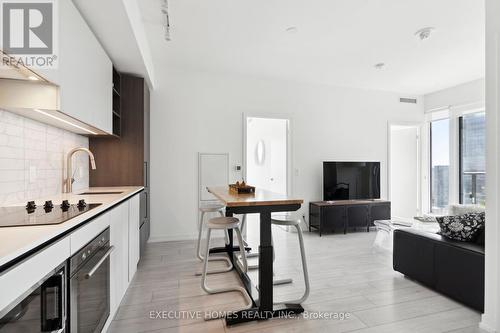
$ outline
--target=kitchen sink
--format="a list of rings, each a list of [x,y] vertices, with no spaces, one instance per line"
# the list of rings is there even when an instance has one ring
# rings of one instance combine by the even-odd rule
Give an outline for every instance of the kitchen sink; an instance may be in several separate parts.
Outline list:
[[[121,194],[124,192],[122,191],[110,191],[108,192],[85,192],[77,194],[79,195],[102,195],[117,194]]]

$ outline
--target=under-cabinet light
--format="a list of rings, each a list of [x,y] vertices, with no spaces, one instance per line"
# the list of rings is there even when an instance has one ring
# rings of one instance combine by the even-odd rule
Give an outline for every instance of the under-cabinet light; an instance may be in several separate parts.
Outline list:
[[[81,126],[71,123],[71,122],[64,119],[58,117],[42,110],[38,109],[33,109],[33,110],[49,117],[57,120],[69,125],[87,132],[94,135],[97,135],[98,133],[92,131]]]

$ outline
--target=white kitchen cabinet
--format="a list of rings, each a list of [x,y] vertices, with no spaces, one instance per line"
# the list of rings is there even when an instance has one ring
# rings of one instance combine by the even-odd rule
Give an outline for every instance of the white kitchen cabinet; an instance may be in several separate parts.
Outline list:
[[[70,255],[70,237],[65,237],[54,244],[46,248],[17,265],[1,274],[0,275],[0,310],[4,309],[21,295],[45,277],[49,273],[65,261]]]
[[[110,315],[103,329],[104,333],[113,319],[136,271],[139,258],[139,247],[140,195],[136,194],[111,207],[106,210],[95,214],[95,217],[87,221],[58,240],[5,271],[0,273],[0,311],[4,310],[24,293],[37,283],[50,272],[63,263],[108,227],[110,231],[110,244],[114,249],[110,256]]]
[[[131,281],[136,271],[140,256],[140,195],[134,195],[129,201],[129,271],[128,275],[129,277],[129,281]]]
[[[116,311],[129,285],[129,280],[128,276],[129,272],[128,266],[129,258],[129,232],[128,228],[129,222],[129,201],[125,201],[108,212],[110,223],[110,245],[114,246],[115,248],[110,257],[110,281],[111,295],[110,308],[112,315]]]
[[[60,86],[60,111],[108,133],[112,133],[112,63],[95,36],[71,0],[58,1],[59,35],[58,68],[37,71],[43,76]]]

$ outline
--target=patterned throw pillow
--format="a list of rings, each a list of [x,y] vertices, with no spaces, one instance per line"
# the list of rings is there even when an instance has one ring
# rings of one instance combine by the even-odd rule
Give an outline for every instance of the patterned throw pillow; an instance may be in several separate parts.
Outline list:
[[[437,222],[439,223],[441,230],[440,234],[445,237],[456,240],[466,242],[473,242],[484,227],[485,221],[485,213],[467,213],[467,214],[456,216],[447,216],[437,217]]]

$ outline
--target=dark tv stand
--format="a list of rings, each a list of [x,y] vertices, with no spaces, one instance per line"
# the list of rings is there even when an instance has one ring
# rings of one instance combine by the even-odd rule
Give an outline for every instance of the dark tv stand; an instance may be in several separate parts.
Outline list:
[[[310,202],[309,213],[309,232],[313,229],[318,230],[320,236],[324,233],[334,232],[341,229],[345,235],[349,229],[360,228],[364,228],[368,233],[375,220],[383,220],[391,218],[391,205],[390,201],[375,199],[377,200],[348,200],[322,201]]]

